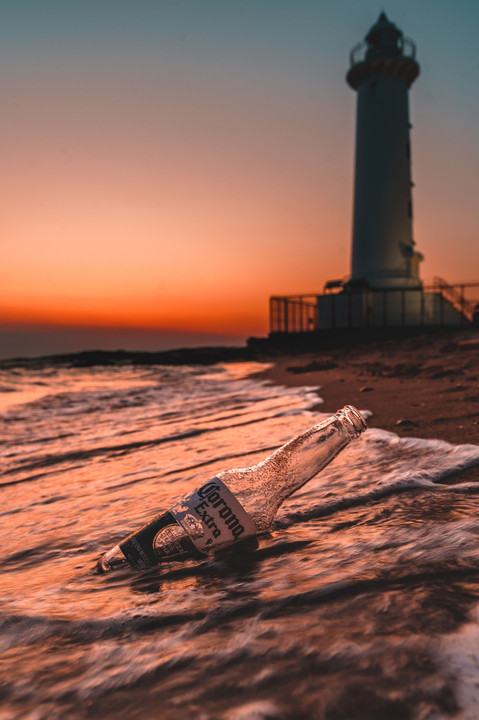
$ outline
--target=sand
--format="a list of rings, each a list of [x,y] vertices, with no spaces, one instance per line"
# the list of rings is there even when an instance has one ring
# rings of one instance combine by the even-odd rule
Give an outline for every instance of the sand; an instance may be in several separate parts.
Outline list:
[[[369,426],[382,428],[404,436],[442,439],[455,444],[479,444],[479,328],[440,332],[403,339],[382,341],[350,348],[340,348],[279,356],[271,368],[259,374],[261,378],[287,386],[298,385],[319,386],[318,394],[324,401],[319,409],[325,412],[333,412],[348,403],[370,411],[374,414],[368,421]]]

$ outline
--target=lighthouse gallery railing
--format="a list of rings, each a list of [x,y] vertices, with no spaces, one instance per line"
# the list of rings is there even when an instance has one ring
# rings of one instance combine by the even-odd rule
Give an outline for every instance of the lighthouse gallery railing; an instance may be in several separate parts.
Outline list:
[[[358,63],[365,61],[366,53],[370,46],[366,41],[361,41],[351,48],[349,58],[351,67]],[[410,38],[403,37],[398,39],[398,49],[403,57],[407,57],[415,60],[416,56],[416,45]]]

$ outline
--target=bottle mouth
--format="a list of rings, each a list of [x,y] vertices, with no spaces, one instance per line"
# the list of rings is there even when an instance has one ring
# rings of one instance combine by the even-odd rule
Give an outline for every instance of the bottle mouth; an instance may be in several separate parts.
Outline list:
[[[350,433],[354,437],[358,437],[363,431],[367,429],[367,424],[359,411],[354,406],[348,405],[338,411],[337,415],[344,421],[345,421],[344,426]]]

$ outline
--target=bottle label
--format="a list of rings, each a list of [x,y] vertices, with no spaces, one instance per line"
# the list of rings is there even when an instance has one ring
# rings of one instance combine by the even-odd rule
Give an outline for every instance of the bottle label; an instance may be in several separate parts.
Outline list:
[[[251,518],[227,486],[219,478],[215,477],[184,498],[171,508],[170,513],[184,529],[199,552],[206,553],[217,546],[228,545],[256,534],[257,530]]]
[[[130,565],[138,569],[147,569],[163,561],[183,560],[189,557],[197,558],[201,557],[190,539],[184,532],[169,511],[156,517],[149,523],[125,539],[119,546]]]

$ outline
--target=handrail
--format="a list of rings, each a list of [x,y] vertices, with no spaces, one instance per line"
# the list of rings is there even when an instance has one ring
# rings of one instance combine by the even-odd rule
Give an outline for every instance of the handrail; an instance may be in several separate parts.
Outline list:
[[[475,307],[475,303],[466,300],[464,296],[464,285],[459,285],[461,292],[457,291],[456,287],[449,284],[443,279],[437,276],[433,278],[433,286],[444,298],[448,302],[471,322],[472,322],[476,309]]]
[[[371,46],[365,41],[361,41],[354,45],[350,52],[349,57],[351,67],[357,63],[365,61],[367,51]],[[398,47],[402,54],[396,57],[406,57],[415,60],[416,56],[416,45],[410,38],[404,37],[400,37],[398,40]]]

